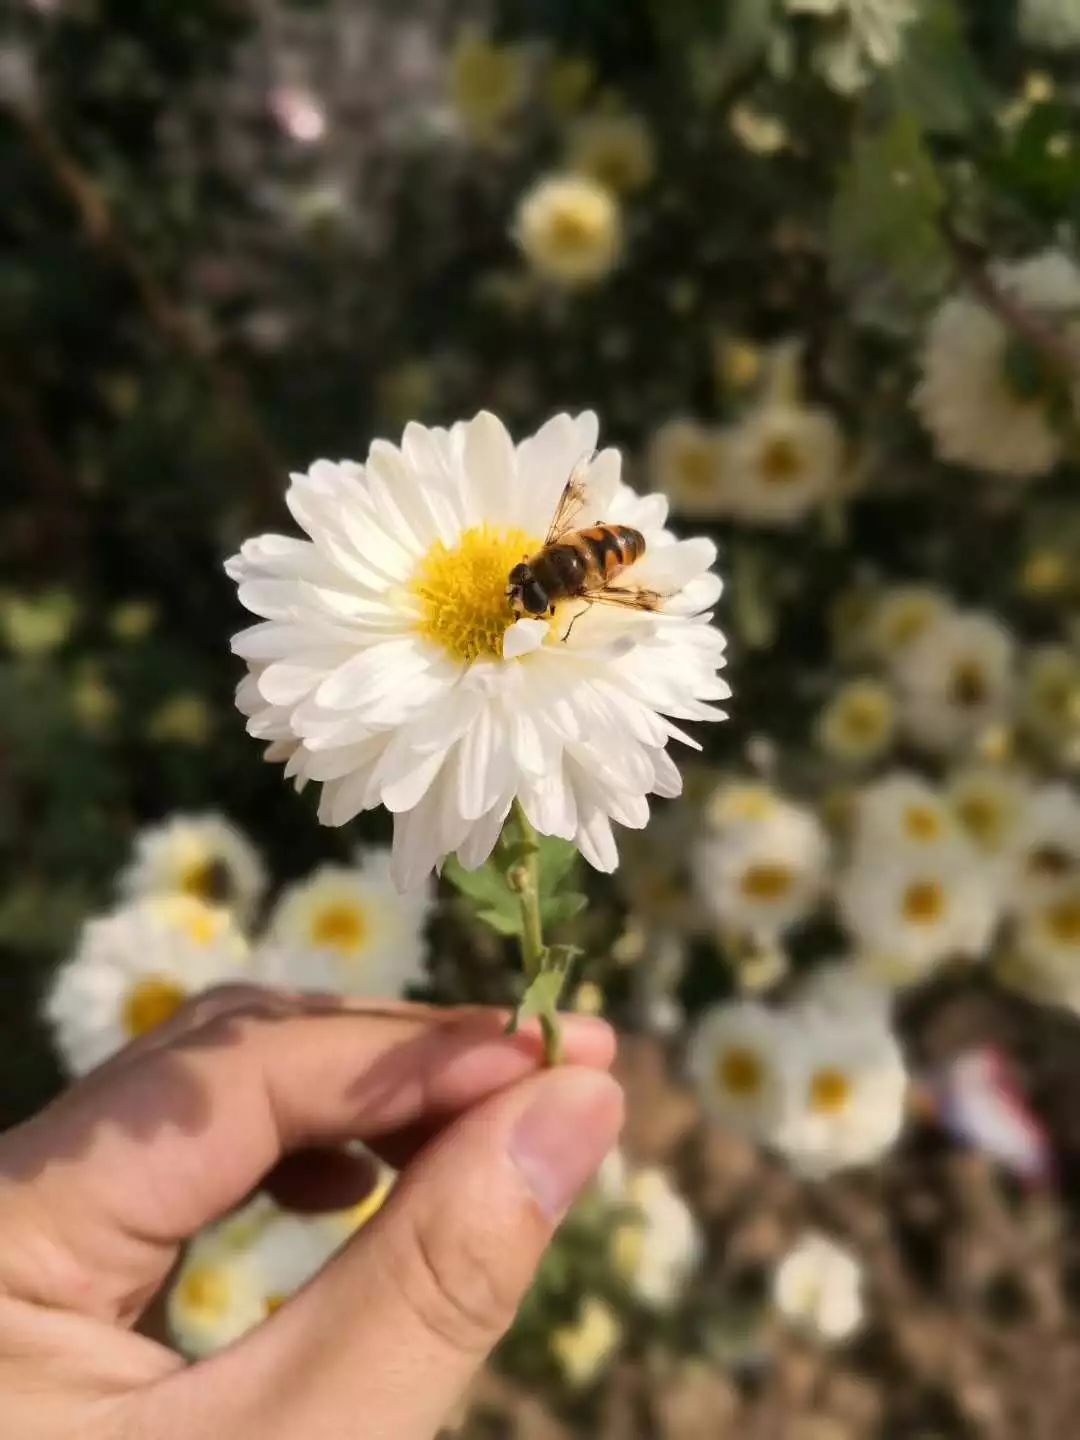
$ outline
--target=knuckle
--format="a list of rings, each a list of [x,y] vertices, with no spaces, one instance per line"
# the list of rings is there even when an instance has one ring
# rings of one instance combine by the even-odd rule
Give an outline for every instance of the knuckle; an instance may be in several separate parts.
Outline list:
[[[520,1296],[508,1281],[493,1240],[477,1225],[452,1225],[435,1220],[429,1227],[417,1222],[409,1228],[406,1256],[399,1256],[394,1268],[405,1303],[426,1330],[450,1346],[469,1355],[484,1355],[508,1328],[513,1319]]]

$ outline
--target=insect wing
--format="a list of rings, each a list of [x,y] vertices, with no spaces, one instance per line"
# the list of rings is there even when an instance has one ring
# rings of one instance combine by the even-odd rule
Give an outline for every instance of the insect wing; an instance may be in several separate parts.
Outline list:
[[[641,587],[624,587],[607,585],[584,591],[581,598],[589,602],[613,605],[624,608],[651,611],[657,611],[666,597],[659,592]]]
[[[559,538],[574,528],[587,499],[587,475],[592,456],[582,459],[575,465],[565,485],[545,540],[545,548],[557,542]]]

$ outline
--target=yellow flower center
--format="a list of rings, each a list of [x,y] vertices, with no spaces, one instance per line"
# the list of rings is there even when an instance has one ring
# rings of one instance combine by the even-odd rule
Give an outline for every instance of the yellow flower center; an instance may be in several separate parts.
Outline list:
[[[809,1107],[814,1113],[824,1115],[836,1115],[846,1107],[851,1097],[851,1084],[847,1075],[838,1069],[826,1067],[816,1072],[811,1079],[809,1089]]]
[[[631,1220],[616,1226],[612,1234],[611,1243],[611,1255],[614,1266],[619,1275],[628,1280],[634,1276],[640,1264],[644,1249],[645,1227],[639,1220]]]
[[[122,1023],[126,1035],[131,1038],[137,1038],[149,1032],[168,1019],[178,1011],[186,999],[186,991],[174,981],[151,975],[136,982],[124,998],[122,1010]]]
[[[600,229],[597,215],[592,209],[575,202],[560,204],[554,207],[549,218],[549,241],[556,248],[571,251],[590,250]]]
[[[205,1264],[193,1266],[182,1277],[179,1284],[180,1299],[185,1309],[198,1314],[208,1320],[218,1320],[228,1309],[230,1298],[230,1288],[227,1273],[222,1267]]]
[[[986,701],[988,690],[987,679],[982,666],[976,660],[966,660],[957,664],[953,671],[951,683],[951,696],[954,703],[962,707],[973,707]]]
[[[758,863],[748,867],[741,880],[741,890],[747,899],[762,901],[773,901],[781,899],[791,891],[794,881],[793,872],[785,865],[774,863]]]
[[[220,859],[208,858],[194,862],[186,867],[180,875],[179,888],[182,893],[203,901],[219,903],[228,899],[231,887],[228,869]]]
[[[858,743],[866,743],[877,739],[883,730],[886,718],[886,704],[880,697],[863,694],[848,698],[844,703],[841,715],[841,725],[849,740]]]
[[[504,633],[515,620],[506,593],[510,570],[540,548],[540,542],[519,529],[502,529],[485,524],[467,529],[452,550],[439,541],[426,554],[412,579],[411,589],[421,602],[420,633],[437,643],[457,659],[470,662],[482,657],[501,657]]]
[[[1046,924],[1052,936],[1061,943],[1072,945],[1080,944],[1080,898],[1070,897],[1050,907],[1046,913]]]
[[[768,484],[786,485],[798,479],[802,472],[803,462],[798,447],[787,437],[776,437],[769,441],[763,449],[760,460],[760,468],[763,477]]]
[[[678,470],[681,481],[690,491],[706,491],[712,488],[716,469],[712,452],[705,446],[691,444],[682,449],[678,457]]]
[[[766,819],[776,809],[776,801],[771,792],[764,787],[752,786],[741,786],[721,794],[715,806],[716,817],[720,822],[747,820],[756,821]]]
[[[1001,806],[989,796],[971,795],[962,800],[957,807],[958,813],[964,826],[973,837],[987,845],[994,845],[1000,842],[1004,825],[1004,818]]]
[[[904,894],[902,907],[905,920],[915,924],[931,924],[941,918],[945,909],[945,893],[940,883],[936,881],[916,881],[909,886]]]
[[[748,1099],[760,1092],[764,1082],[764,1068],[758,1055],[748,1048],[735,1047],[722,1054],[716,1061],[716,1080],[721,1089],[740,1099]]]
[[[316,913],[311,923],[311,938],[313,945],[319,948],[335,950],[344,955],[354,955],[362,946],[369,930],[367,917],[362,907],[356,903],[338,902],[327,905]]]
[[[940,837],[943,827],[941,814],[934,806],[923,804],[914,804],[906,808],[904,815],[904,829],[909,838],[922,842],[934,841]]]

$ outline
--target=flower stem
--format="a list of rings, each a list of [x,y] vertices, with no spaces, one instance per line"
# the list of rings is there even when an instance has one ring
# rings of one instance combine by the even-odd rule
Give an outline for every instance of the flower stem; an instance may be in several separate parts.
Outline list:
[[[515,816],[522,840],[530,848],[519,863],[517,891],[522,917],[521,946],[523,966],[526,978],[531,981],[539,974],[543,966],[544,946],[540,913],[540,899],[538,851],[535,831],[519,802],[515,801]]]
[[[543,973],[548,953],[543,938],[540,903],[539,849],[535,830],[519,802],[515,800],[514,809],[516,822],[525,851],[515,870],[514,889],[518,896],[521,915],[520,945],[525,976],[530,983]],[[545,1063],[550,1066],[560,1063],[562,1055],[561,1036],[555,1014],[541,1013],[539,1018],[543,1040]]]

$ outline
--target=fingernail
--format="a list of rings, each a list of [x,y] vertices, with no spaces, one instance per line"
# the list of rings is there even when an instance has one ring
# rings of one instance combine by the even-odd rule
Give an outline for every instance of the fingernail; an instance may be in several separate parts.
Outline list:
[[[542,1077],[535,1087],[535,1096],[514,1127],[509,1138],[509,1153],[541,1211],[553,1222],[559,1220],[599,1166],[617,1139],[623,1120],[623,1094],[618,1084],[603,1072],[566,1067]]]

